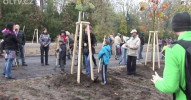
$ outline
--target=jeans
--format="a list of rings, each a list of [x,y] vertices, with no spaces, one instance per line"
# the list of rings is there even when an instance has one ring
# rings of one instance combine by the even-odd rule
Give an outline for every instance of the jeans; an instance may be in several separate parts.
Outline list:
[[[13,63],[15,56],[15,51],[11,50],[5,50],[7,55],[7,59],[5,65],[3,73],[5,76],[6,77],[12,77],[11,68],[12,70]]]
[[[107,65],[102,64],[102,72],[101,73],[102,77],[102,81],[105,85],[106,84],[108,83],[107,78]]]
[[[62,71],[64,71],[65,67],[65,60],[61,59],[59,59],[59,64]]]
[[[139,55],[139,59],[140,59],[144,58],[142,57],[143,45],[140,45]]]
[[[22,64],[23,64],[27,63],[25,62],[25,58],[24,53],[25,55],[24,49],[24,45],[19,45],[20,59],[21,57]],[[17,57],[17,62],[19,62],[18,59]]]
[[[88,56],[89,55],[83,55],[83,59],[84,69],[86,69],[88,65],[88,60],[87,62]]]
[[[110,44],[111,52],[112,56],[113,55],[112,48],[113,44]]]
[[[86,75],[90,75],[90,55],[88,55],[86,62],[86,66],[87,64],[86,69]]]
[[[124,58],[124,64],[127,64],[127,49],[126,48],[122,48],[121,55],[120,60],[119,58],[119,63],[121,63]]]
[[[49,46],[45,47],[41,45],[40,49],[41,53],[41,64],[44,64],[44,52],[45,54],[45,64],[48,64],[48,56]]]
[[[135,74],[136,72],[136,61],[137,57],[135,56],[128,56],[127,67],[127,74],[131,75],[129,74]]]
[[[116,45],[116,56],[119,56],[120,54],[120,45]]]

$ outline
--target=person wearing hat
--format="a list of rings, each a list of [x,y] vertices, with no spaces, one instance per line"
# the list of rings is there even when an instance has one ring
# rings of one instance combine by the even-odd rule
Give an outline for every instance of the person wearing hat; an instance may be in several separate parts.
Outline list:
[[[101,72],[102,78],[102,83],[100,83],[104,85],[108,83],[107,78],[107,68],[109,64],[109,62],[111,55],[111,49],[109,43],[110,45],[110,40],[107,38],[106,40],[105,38],[104,45],[98,54],[98,59],[101,59],[102,68]]]
[[[137,30],[135,29],[134,29],[131,31],[132,37],[129,41],[127,45],[126,43],[126,46],[128,50],[128,54],[127,67],[127,75],[135,75],[136,73],[136,66],[137,52],[140,45],[140,40],[137,34]]]
[[[115,59],[117,60],[119,58],[120,54],[120,45],[122,42],[121,37],[120,39],[121,34],[119,32],[116,37],[114,39],[115,49],[116,47],[115,51],[116,49],[115,54]]]
[[[144,43],[145,43],[144,32],[141,32],[140,37],[140,42],[141,40],[139,52],[138,59],[143,59],[142,54]]]
[[[152,75],[152,78],[153,77],[151,81],[154,83],[156,88],[160,91],[166,93],[174,93],[174,100],[189,100],[191,99],[187,99],[186,96],[183,91],[184,90],[186,89],[186,85],[185,70],[185,56],[186,52],[184,48],[179,44],[174,44],[172,45],[167,47],[165,51],[165,65],[163,73],[163,77],[160,77],[155,71],[155,75]],[[173,17],[172,24],[172,29],[178,36],[178,40],[181,41],[179,40],[191,41],[191,17],[189,13],[187,12],[181,12],[183,13],[178,13]],[[182,86],[182,90],[181,88]]]
[[[59,40],[59,49],[57,49],[57,52],[59,52],[59,64],[62,72],[63,71],[64,72],[65,71],[66,57],[66,45],[63,39],[61,37]]]

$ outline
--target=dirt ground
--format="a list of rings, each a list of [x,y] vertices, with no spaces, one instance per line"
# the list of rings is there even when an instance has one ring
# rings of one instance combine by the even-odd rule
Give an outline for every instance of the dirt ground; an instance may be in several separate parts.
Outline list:
[[[0,82],[0,100],[169,100],[173,98],[171,98],[171,94],[167,95],[156,90],[154,86],[150,80],[151,79],[151,75],[154,74],[154,73],[151,68],[141,65],[137,65],[137,75],[135,76],[127,76],[126,73],[126,67],[121,67],[109,68],[108,71],[108,78],[109,84],[107,85],[101,85],[100,82],[101,78],[100,74],[97,74],[95,69],[95,77],[99,77],[97,81],[94,82],[90,80],[90,78],[83,74],[81,74],[81,83],[77,85],[76,79],[77,75],[76,74],[70,75],[72,74],[61,74],[61,73],[54,75],[47,75],[43,77],[38,77],[34,78],[26,79],[13,80],[4,82]],[[161,76],[163,68],[157,70],[157,71]]]

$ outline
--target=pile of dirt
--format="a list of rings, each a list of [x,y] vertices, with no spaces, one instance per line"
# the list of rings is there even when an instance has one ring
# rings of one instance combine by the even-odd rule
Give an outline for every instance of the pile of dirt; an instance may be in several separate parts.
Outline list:
[[[137,72],[139,72],[134,76],[128,76],[126,73],[126,69],[125,67],[121,68],[117,68],[111,69],[108,70],[108,84],[106,85],[102,85],[100,84],[101,80],[101,76],[100,75],[96,73],[95,76],[99,76],[99,78],[95,81],[91,81],[91,78],[84,74],[81,74],[81,82],[79,85],[77,82],[77,75],[76,73],[72,75],[71,74],[54,76],[50,81],[50,87],[59,88],[59,89],[63,88],[67,90],[69,92],[78,96],[82,99],[103,99],[103,98],[107,100],[125,100],[129,97],[129,100],[141,100],[139,99],[146,100],[167,100],[171,97],[160,92],[155,89],[154,84],[150,81],[152,73],[153,75],[154,73],[151,68],[143,66],[144,65],[139,65],[138,68]],[[162,70],[158,72],[161,74]]]
[[[106,85],[102,85],[100,84],[101,80],[101,74],[98,74],[95,70],[95,78],[97,77],[99,78],[95,81],[91,81],[91,77],[88,76],[84,74],[81,74],[81,82],[79,85],[77,82],[77,75],[76,73],[72,75],[70,74],[64,74],[48,75],[44,77],[40,77],[31,79],[27,79],[12,81],[0,84],[3,88],[2,90],[0,87],[0,94],[2,93],[5,95],[0,95],[0,100],[10,100],[11,97],[12,98],[17,98],[20,100],[26,99],[43,100],[93,100],[129,100],[168,100],[172,99],[171,95],[167,95],[158,91],[150,80],[151,79],[151,75],[154,74],[154,73],[150,67],[146,67],[142,65],[138,65],[137,68],[137,73],[135,76],[131,75],[130,76],[126,74],[126,67],[108,68],[108,84]],[[160,69],[159,74],[161,74],[161,73],[163,69]]]

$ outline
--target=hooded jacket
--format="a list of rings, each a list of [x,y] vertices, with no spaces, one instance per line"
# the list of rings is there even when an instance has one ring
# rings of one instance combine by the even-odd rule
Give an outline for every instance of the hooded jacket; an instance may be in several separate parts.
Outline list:
[[[101,62],[102,64],[107,65],[109,64],[109,60],[111,56],[111,49],[109,45],[105,45],[105,47],[104,45],[98,54],[98,59],[99,59],[103,58]]]
[[[4,42],[4,49],[7,50],[18,50],[18,43],[19,43],[17,39],[15,34],[13,34],[15,33],[9,30],[4,30],[3,32],[2,30]]]
[[[167,93],[175,93],[176,99],[177,100],[187,100],[185,95],[181,89],[180,90],[179,85],[185,90],[186,85],[185,76],[185,50],[181,45],[177,44],[176,44],[172,46],[168,46],[165,51],[165,67],[163,73],[163,78],[157,81],[156,80],[155,87],[162,92]],[[184,33],[178,37],[178,40],[182,40],[191,41],[191,31],[189,31]]]

